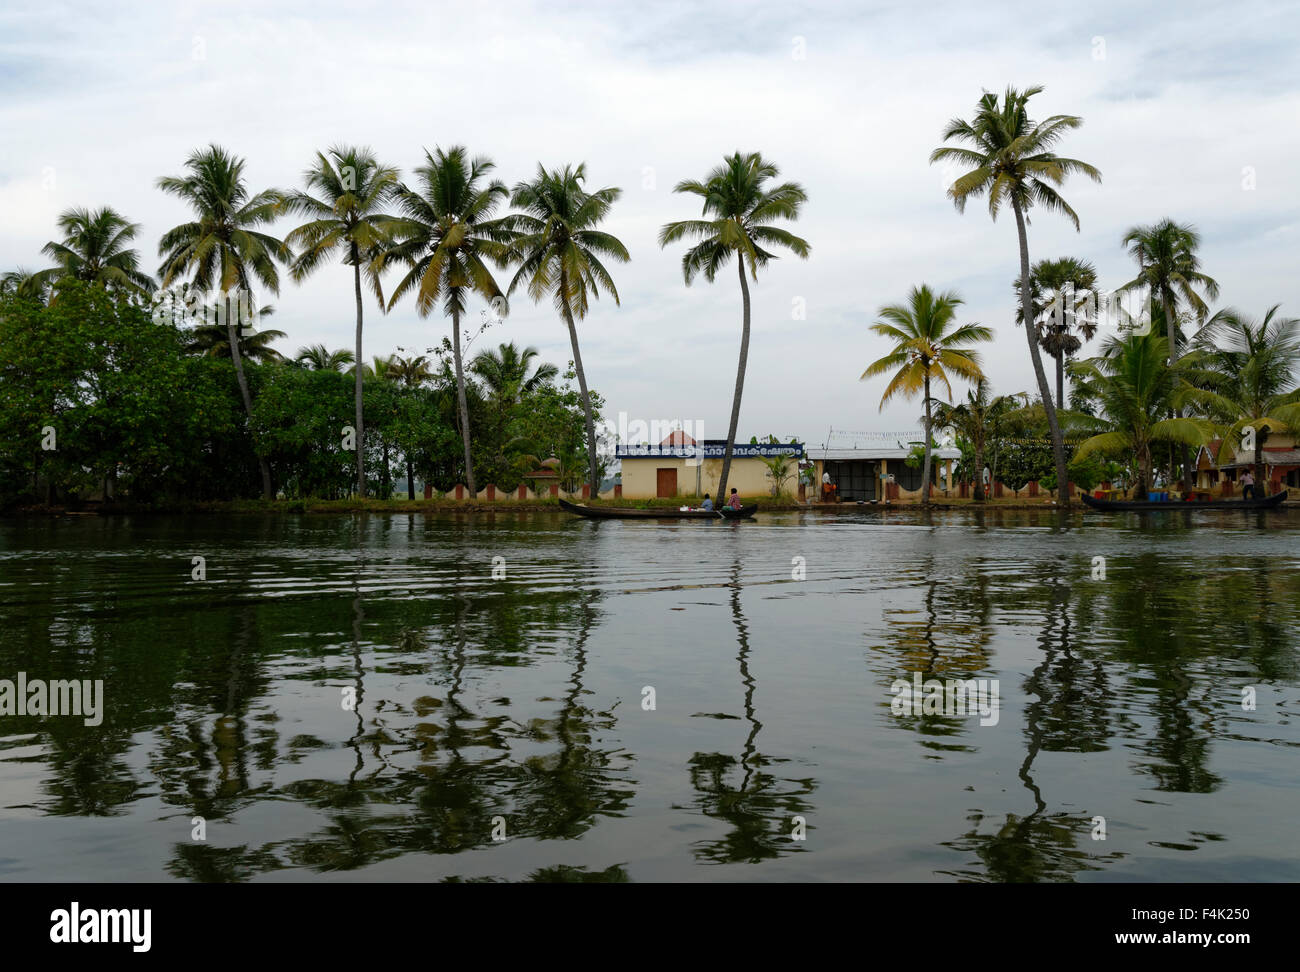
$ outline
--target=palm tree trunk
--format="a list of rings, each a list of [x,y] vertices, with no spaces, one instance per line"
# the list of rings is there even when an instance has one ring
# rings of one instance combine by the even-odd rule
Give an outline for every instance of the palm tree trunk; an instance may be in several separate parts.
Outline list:
[[[1056,356],[1056,374],[1057,396],[1057,409],[1064,409],[1063,374],[1064,353],[1061,353]]]
[[[408,456],[405,461],[406,469],[406,473],[408,501],[415,499],[413,488],[413,466],[411,461]]]
[[[983,438],[977,438],[974,444],[975,450],[975,462],[976,468],[975,473],[974,498],[975,502],[983,502],[985,498],[983,483],[983,472],[985,465],[985,444]]]
[[[457,385],[458,410],[462,431],[465,463],[466,483],[471,499],[476,498],[476,489],[471,454],[469,420],[461,351],[459,324],[459,312],[453,309],[453,354]]]
[[[597,445],[591,406],[574,319],[566,296],[563,306],[563,315],[569,331],[574,359],[575,370],[578,381],[584,413],[588,452],[588,476],[591,498],[597,498],[600,485],[596,449]],[[567,278],[567,271],[562,265],[560,273],[559,289],[561,294],[568,295]]]
[[[228,318],[227,328],[230,347],[238,385],[250,427],[250,436],[252,433],[252,407],[251,398],[243,366],[242,357],[238,343],[238,325],[233,316]],[[263,499],[271,501],[274,497],[269,466],[265,458],[259,454],[258,459],[262,482]]]
[[[1162,293],[1162,304],[1166,318],[1170,360],[1171,367],[1180,357],[1177,343],[1177,330],[1173,306],[1168,293]],[[1192,462],[1189,447],[1185,444],[1180,446],[1184,485],[1190,489],[1193,485],[1193,477]],[[1179,417],[1183,416],[1180,408],[1173,413]],[[1173,448],[1171,444],[1171,461]]]
[[[726,491],[737,430],[747,362],[751,315],[751,302],[745,271],[743,254],[737,252],[738,266],[742,297],[743,318],[742,337],[732,408],[718,490],[718,503],[726,502],[728,495]]]
[[[1032,362],[1038,387],[1048,422],[1053,449],[1059,489],[1059,501],[1062,506],[1070,506],[1070,501],[1063,438],[1038,346],[1038,329],[1033,317],[1032,302],[1030,288],[1030,270],[1026,227],[1023,213],[1019,200],[1013,197],[1013,208],[1015,212],[1019,241],[1021,272],[1021,292],[1022,314]]]
[[[363,361],[362,344],[363,322],[363,306],[361,285],[360,260],[356,245],[352,243],[356,308],[355,353],[355,407],[357,490],[358,497],[365,498],[366,492],[364,457],[363,380]]]
[[[930,506],[931,439],[931,423],[930,378],[928,371],[929,361],[924,361],[927,371],[924,380],[925,410],[924,448],[922,494],[922,506]]]

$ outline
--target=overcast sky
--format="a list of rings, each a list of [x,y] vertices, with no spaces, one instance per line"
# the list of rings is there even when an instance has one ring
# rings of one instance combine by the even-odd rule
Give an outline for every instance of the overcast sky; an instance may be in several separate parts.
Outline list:
[[[1063,190],[1083,222],[1079,234],[1060,216],[1036,214],[1030,228],[1030,259],[1073,255],[1095,261],[1104,288],[1133,276],[1120,240],[1127,227],[1168,217],[1196,224],[1203,236],[1204,269],[1222,284],[1221,301],[1260,316],[1273,303],[1300,315],[1300,11],[1294,3],[1179,4],[1176,8],[1131,3],[1045,4],[654,3],[187,3],[79,4],[9,0],[0,13],[0,268],[46,266],[40,251],[64,208],[111,206],[141,225],[140,247],[147,270],[157,270],[157,237],[190,214],[153,186],[158,175],[179,174],[190,151],[213,141],[246,158],[250,189],[295,186],[315,151],[339,142],[364,144],[408,173],[426,148],[462,144],[493,159],[508,186],[546,166],[586,161],[590,187],[623,187],[606,227],[626,243],[633,261],[613,269],[623,304],[602,298],[579,328],[588,381],[607,398],[607,416],[695,421],[710,438],[726,435],[740,335],[740,293],[734,270],[684,287],[678,245],[661,252],[655,234],[664,221],[698,216],[696,198],[671,192],[678,179],[702,177],[732,150],[760,151],[806,188],[810,200],[793,230],[810,242],[813,255],[771,263],[753,286],[753,329],[739,438],[774,433],[820,445],[834,429],[890,432],[918,428],[919,403],[878,406],[886,381],[859,382],[859,374],[888,348],[868,330],[877,309],[922,282],[964,295],[964,317],[995,329],[983,360],[996,392],[1029,390],[1034,384],[1023,332],[1014,326],[1015,226],[1009,214],[993,223],[981,203],[958,215],[943,194],[944,173],[926,162],[950,117],[969,117],[982,89],[1046,85],[1031,103],[1036,117],[1069,112],[1085,119],[1059,150],[1100,167],[1104,183],[1073,180]],[[283,353],[311,343],[351,348],[354,310],[349,269],[335,265],[274,298]],[[520,292],[507,319],[474,344],[514,340],[563,365],[571,357],[567,334],[548,301],[534,307]],[[429,348],[450,332],[446,318],[419,319],[410,301],[385,316],[367,304],[366,356]],[[792,319],[796,297],[806,302],[806,320]]]

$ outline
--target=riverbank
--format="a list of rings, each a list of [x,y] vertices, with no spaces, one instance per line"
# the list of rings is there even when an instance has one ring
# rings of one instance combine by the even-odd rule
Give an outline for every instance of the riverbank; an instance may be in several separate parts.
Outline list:
[[[152,504],[112,503],[86,503],[45,506],[38,505],[20,506],[4,511],[5,516],[99,516],[153,514],[342,514],[547,512],[562,513],[557,499],[506,500],[404,499],[387,500],[349,498],[344,499],[296,499],[274,500],[247,499],[224,501],[170,502]],[[921,509],[920,501],[895,501],[888,503],[860,503],[807,504],[792,500],[767,497],[745,497],[743,503],[758,503],[760,512],[813,511],[831,513]],[[971,499],[944,497],[932,499],[931,509],[962,509],[1037,510],[1057,508],[1055,500],[1040,498],[1009,498],[991,499],[978,503]],[[628,499],[602,500],[591,505],[599,507],[674,510],[683,505],[693,505],[692,498],[639,500]],[[1072,508],[1077,510],[1083,507],[1076,501]]]

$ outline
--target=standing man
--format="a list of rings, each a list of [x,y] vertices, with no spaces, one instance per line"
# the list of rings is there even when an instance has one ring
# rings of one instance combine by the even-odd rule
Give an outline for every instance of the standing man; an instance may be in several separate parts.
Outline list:
[[[1242,476],[1240,481],[1242,486],[1244,500],[1253,499],[1255,492],[1254,479],[1250,469],[1247,468]]]

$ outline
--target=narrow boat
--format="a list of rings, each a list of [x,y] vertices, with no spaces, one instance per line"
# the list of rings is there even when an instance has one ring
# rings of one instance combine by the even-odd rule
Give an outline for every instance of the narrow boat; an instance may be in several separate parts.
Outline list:
[[[1166,511],[1170,512],[1210,510],[1264,510],[1278,508],[1287,498],[1287,490],[1274,495],[1257,499],[1243,500],[1177,501],[1159,502],[1128,500],[1115,501],[1102,499],[1084,494],[1079,497],[1088,507],[1102,511]]]
[[[645,509],[610,507],[593,507],[569,502],[561,498],[558,503],[566,511],[586,518],[639,519],[747,519],[752,517],[758,509],[757,504],[742,506],[738,511],[726,507],[716,510],[684,510],[669,508],[657,508]]]

